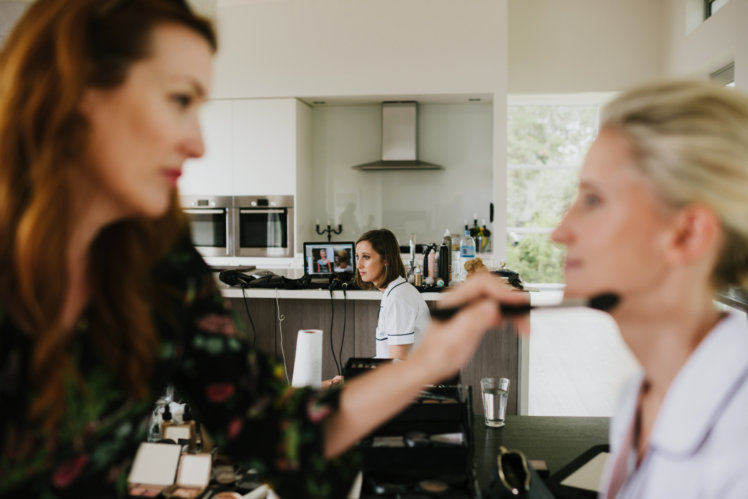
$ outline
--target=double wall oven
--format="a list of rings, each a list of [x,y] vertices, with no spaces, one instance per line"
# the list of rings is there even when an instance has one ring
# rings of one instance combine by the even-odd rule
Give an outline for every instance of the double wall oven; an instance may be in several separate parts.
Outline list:
[[[181,196],[182,208],[189,219],[194,243],[203,256],[272,257],[294,257],[294,215],[293,196]]]

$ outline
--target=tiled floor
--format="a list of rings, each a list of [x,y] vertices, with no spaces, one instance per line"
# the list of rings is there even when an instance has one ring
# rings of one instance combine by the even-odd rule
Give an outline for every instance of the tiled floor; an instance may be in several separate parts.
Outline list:
[[[611,416],[621,384],[638,369],[638,364],[620,338],[616,325],[607,314],[587,309],[560,309],[532,312],[531,319],[528,414],[533,415],[574,416]]]

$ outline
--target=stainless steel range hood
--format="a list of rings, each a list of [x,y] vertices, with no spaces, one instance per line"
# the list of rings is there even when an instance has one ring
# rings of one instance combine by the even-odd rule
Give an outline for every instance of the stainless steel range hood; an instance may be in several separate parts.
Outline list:
[[[417,103],[412,101],[405,102],[382,102],[382,156],[381,160],[354,166],[353,168],[365,171],[398,170],[435,170],[442,169],[442,166],[418,160],[417,153]]]

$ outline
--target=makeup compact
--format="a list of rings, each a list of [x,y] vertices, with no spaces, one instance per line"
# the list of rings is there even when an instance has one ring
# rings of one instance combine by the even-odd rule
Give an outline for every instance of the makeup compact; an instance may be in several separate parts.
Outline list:
[[[181,451],[181,445],[145,442],[140,444],[128,478],[129,494],[133,496],[154,497],[167,487],[173,484],[179,463]]]
[[[209,454],[185,454],[181,458],[177,475],[176,482],[162,491],[163,496],[167,498],[183,498],[188,499],[195,498],[202,494],[208,485],[210,480],[212,461],[212,456]]]

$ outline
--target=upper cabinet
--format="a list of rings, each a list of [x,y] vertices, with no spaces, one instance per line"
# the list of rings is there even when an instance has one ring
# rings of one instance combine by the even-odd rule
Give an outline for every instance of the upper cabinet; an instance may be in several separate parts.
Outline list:
[[[232,150],[233,139],[232,132],[232,101],[224,100],[215,100],[206,102],[201,111],[201,121],[205,153],[201,158],[188,160],[185,164],[183,174],[179,181],[180,194],[189,195],[233,195],[233,153]]]
[[[208,101],[204,107],[201,117],[206,151],[203,157],[188,161],[179,183],[180,193],[186,195],[296,195],[298,109],[301,105],[295,98],[283,99],[233,99]]]
[[[261,99],[257,100],[234,100],[233,155],[234,183],[235,195],[283,195],[294,194],[296,183],[296,99]]]

